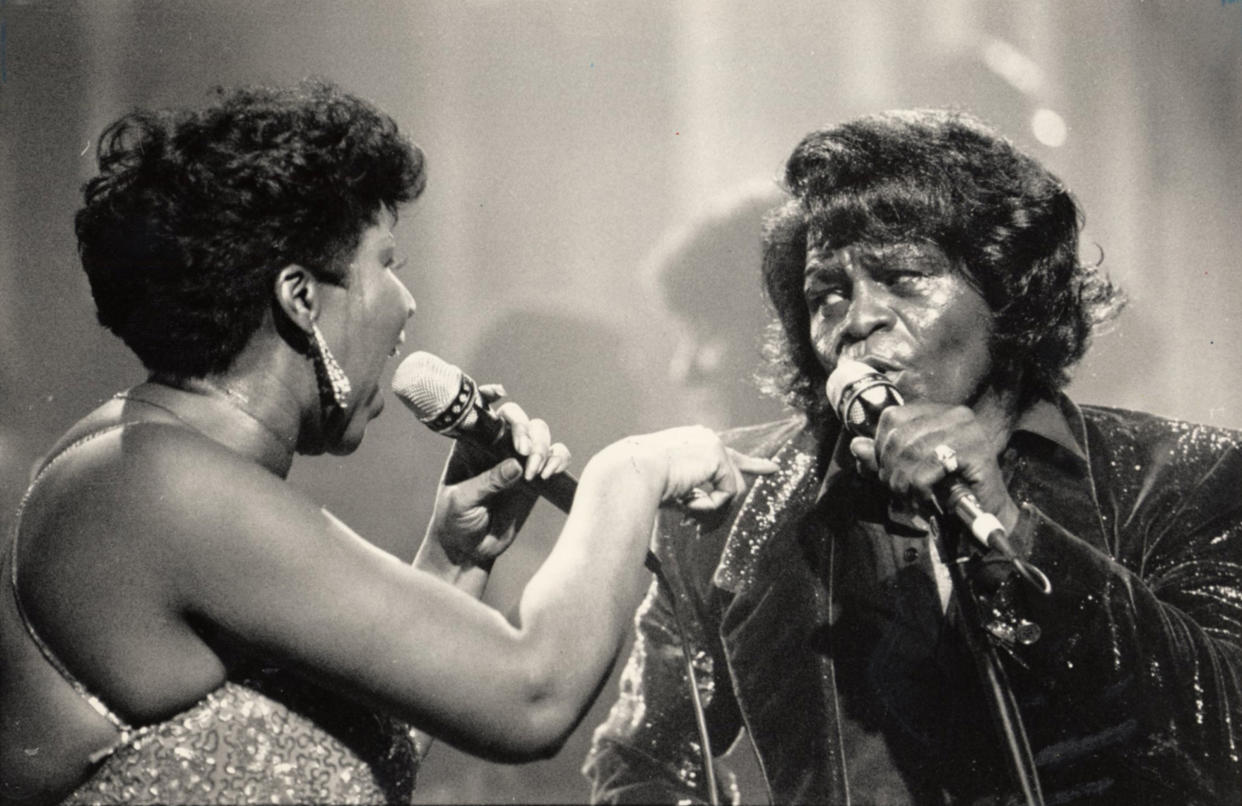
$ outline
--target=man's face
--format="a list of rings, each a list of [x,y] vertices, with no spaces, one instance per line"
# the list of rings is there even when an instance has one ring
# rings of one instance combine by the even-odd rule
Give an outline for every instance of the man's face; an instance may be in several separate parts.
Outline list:
[[[953,266],[942,250],[929,243],[902,243],[882,246],[854,245],[835,250],[818,247],[814,238],[808,248],[803,289],[810,317],[810,337],[821,364],[830,373],[841,356],[865,362],[885,374],[906,398],[949,404],[974,405],[990,374],[991,311],[982,297]]]

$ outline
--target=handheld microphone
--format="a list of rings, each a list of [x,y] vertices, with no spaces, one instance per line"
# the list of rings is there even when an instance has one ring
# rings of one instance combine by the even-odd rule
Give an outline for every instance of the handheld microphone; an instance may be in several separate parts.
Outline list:
[[[827,398],[847,431],[856,436],[874,437],[881,413],[891,406],[901,406],[905,402],[896,387],[882,374],[866,364],[848,359],[840,359],[826,382]],[[948,510],[953,512],[976,540],[985,548],[995,550],[1015,566],[1021,575],[1045,593],[1051,592],[1051,583],[1039,569],[1019,558],[1010,543],[1003,525],[995,515],[986,511],[968,485],[954,474],[949,474],[944,484],[946,491],[943,498]]]
[[[458,367],[430,353],[419,351],[411,354],[399,364],[392,381],[392,391],[428,428],[447,437],[466,440],[485,451],[498,461],[512,457],[524,462],[525,458],[516,452],[511,443],[507,423],[493,412],[480,397],[476,383]],[[534,479],[527,482],[543,497],[563,512],[570,511],[578,481],[569,473],[559,473],[548,479]]]

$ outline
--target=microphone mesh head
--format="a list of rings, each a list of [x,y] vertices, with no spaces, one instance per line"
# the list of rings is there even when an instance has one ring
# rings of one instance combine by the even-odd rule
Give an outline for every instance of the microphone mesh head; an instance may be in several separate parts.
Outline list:
[[[854,398],[854,404],[848,406],[846,411],[840,412],[843,423],[848,431],[855,434],[861,433],[868,426],[867,417],[867,410],[862,406],[858,404],[858,397],[864,397],[865,393]]]
[[[461,389],[464,375],[460,368],[431,353],[420,351],[411,354],[400,363],[394,374],[391,386],[393,391],[415,414],[419,420],[428,421],[442,414],[453,402]]]
[[[826,381],[826,390],[828,402],[834,410],[839,412],[843,393],[847,387],[866,377],[878,374],[875,369],[868,365],[854,360],[842,358],[838,360],[837,365]]]

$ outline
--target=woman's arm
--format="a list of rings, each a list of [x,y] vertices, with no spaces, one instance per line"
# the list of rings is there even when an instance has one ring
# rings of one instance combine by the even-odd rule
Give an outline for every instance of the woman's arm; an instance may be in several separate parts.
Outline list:
[[[516,625],[463,592],[374,548],[275,477],[249,465],[240,466],[228,452],[200,449],[192,460],[177,446],[130,444],[128,450],[157,452],[132,465],[150,469],[148,493],[167,504],[136,516],[176,545],[162,574],[186,613],[270,659],[298,669],[328,685],[397,714],[474,753],[509,760],[536,758],[554,752],[573,728],[614,659],[632,613],[649,578],[642,564],[657,506],[701,485],[712,491],[688,506],[703,510],[718,505],[745,487],[740,470],[771,473],[771,463],[731,454],[705,429],[678,429],[616,443],[594,457],[583,472],[573,510],[554,549],[521,595]]]

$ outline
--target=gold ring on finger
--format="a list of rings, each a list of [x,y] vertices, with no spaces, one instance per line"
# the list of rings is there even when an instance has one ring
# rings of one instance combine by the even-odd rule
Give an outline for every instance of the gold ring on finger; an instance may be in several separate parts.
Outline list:
[[[953,474],[958,470],[959,466],[956,451],[944,443],[937,445],[934,449],[934,454],[947,474]]]

